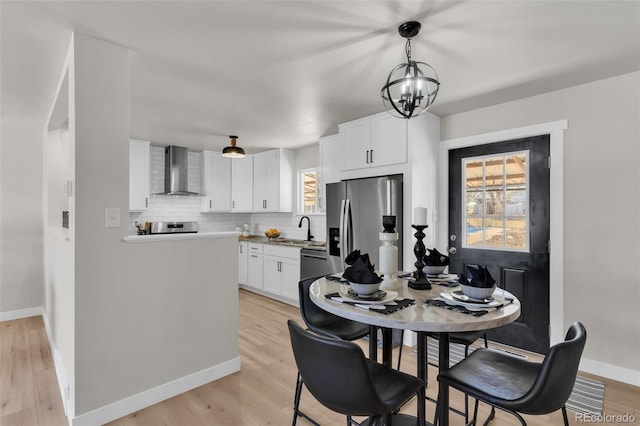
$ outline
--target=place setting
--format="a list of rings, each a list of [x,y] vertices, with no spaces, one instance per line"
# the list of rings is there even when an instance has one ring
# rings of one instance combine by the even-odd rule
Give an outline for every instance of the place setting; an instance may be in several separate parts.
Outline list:
[[[500,289],[496,290],[497,286],[495,281],[487,269],[479,265],[470,265],[466,267],[467,275],[461,273],[458,280],[461,289],[450,292],[441,292],[437,298],[426,300],[427,304],[474,316],[481,316],[486,314],[493,310],[499,309],[513,302],[514,298],[504,296],[504,290]]]
[[[416,302],[412,299],[402,298],[398,297],[398,291],[384,290],[380,288],[382,277],[375,273],[374,268],[370,261],[368,254],[360,254],[360,250],[355,250],[347,256],[345,262],[349,267],[345,271],[339,281],[344,284],[338,292],[326,294],[325,297],[333,301],[348,304],[358,308],[385,314],[390,314],[411,305]],[[332,280],[336,281],[337,276],[332,276]]]

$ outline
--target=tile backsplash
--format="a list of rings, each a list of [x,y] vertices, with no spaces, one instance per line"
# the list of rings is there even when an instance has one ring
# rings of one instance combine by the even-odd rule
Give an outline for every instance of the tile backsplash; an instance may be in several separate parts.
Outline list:
[[[152,195],[149,200],[149,208],[143,212],[133,212],[129,214],[129,235],[136,235],[135,221],[143,222],[166,221],[197,221],[199,225],[199,232],[233,231],[237,227],[241,227],[245,222],[250,224],[250,231],[252,235],[264,235],[264,231],[270,228],[279,228],[282,237],[300,239],[306,239],[307,229],[306,219],[300,229],[298,225],[302,215],[291,213],[200,213],[201,198],[196,196],[184,196]],[[150,190],[151,194],[163,192],[164,188],[164,147],[151,146],[150,175],[151,173]],[[202,152],[189,152],[189,191],[200,192],[200,175],[202,164]],[[326,219],[324,215],[310,215],[311,233],[316,241],[326,241]]]

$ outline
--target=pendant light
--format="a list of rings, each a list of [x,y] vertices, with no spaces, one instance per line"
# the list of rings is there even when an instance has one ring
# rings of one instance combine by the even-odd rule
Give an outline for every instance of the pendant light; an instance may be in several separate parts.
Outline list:
[[[390,73],[385,84],[381,90],[381,97],[388,112],[397,117],[409,119],[425,112],[435,101],[440,85],[437,74],[431,65],[421,62],[413,61],[411,57],[411,39],[418,34],[421,28],[421,23],[414,21],[408,21],[399,26],[398,30],[400,35],[407,39],[405,50],[407,57],[407,62],[396,66]]]
[[[231,145],[224,148],[222,152],[222,156],[230,158],[241,158],[245,157],[245,150],[240,147],[236,146],[238,136],[229,135],[229,137],[231,140]]]

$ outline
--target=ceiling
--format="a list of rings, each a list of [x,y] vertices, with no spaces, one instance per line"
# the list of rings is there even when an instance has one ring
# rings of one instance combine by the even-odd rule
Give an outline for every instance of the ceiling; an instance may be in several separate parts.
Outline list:
[[[392,67],[404,61],[404,40],[397,34],[397,26],[408,19],[421,21],[422,29],[412,42],[412,59],[429,63],[438,71],[442,88],[430,111],[440,117],[640,70],[640,1],[451,1],[321,1],[317,0],[205,1],[0,1],[1,46],[1,117],[46,123],[72,30],[122,45],[132,51],[131,136],[161,144],[178,144],[197,150],[221,150],[228,142],[227,134],[238,134],[238,144],[251,152],[278,147],[296,148],[314,143],[319,137],[336,133],[338,124],[384,110],[379,91]]]

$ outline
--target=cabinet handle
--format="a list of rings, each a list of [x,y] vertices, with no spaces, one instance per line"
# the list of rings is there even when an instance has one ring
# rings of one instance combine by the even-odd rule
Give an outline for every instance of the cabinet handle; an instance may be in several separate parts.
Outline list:
[[[212,206],[212,200],[210,200],[209,205],[210,203],[209,207],[211,210]]]
[[[367,150],[366,153],[366,163],[369,164],[369,150]]]
[[[373,150],[370,150],[370,163],[373,163],[374,162],[373,157]]]
[[[148,207],[148,199],[149,198],[145,197],[145,207]]]
[[[232,208],[235,209],[235,200],[232,200]]]
[[[251,257],[257,258],[258,256],[257,255],[253,255],[252,253]]]
[[[240,251],[240,254],[243,254],[243,250],[242,247],[244,246],[240,245],[239,247]]]

